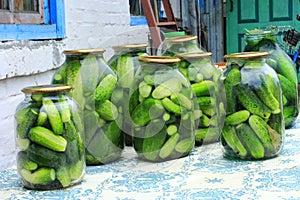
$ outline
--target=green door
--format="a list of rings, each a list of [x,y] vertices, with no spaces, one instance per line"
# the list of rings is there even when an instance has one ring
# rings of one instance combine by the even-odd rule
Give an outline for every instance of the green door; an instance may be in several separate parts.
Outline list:
[[[299,0],[227,0],[226,11],[226,54],[230,53],[234,53],[243,51],[244,45],[244,41],[243,36],[245,32],[245,28],[248,29],[253,29],[258,27],[279,26],[291,26],[296,28],[296,30],[300,32],[300,21],[297,21],[296,16],[298,14],[300,14],[300,5]]]

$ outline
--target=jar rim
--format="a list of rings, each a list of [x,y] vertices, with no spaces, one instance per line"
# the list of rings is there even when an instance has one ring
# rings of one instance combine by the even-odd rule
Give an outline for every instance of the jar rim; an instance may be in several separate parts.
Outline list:
[[[180,62],[180,59],[175,57],[167,56],[141,56],[137,59],[139,59],[139,61],[150,63],[169,64],[176,63]]]
[[[193,53],[184,53],[176,55],[176,57],[183,58],[203,58],[208,57],[212,55],[212,52],[195,52]]]
[[[184,36],[179,36],[167,38],[166,39],[167,42],[172,43],[186,42],[194,40],[195,40],[199,37],[192,35],[182,35]]]
[[[239,52],[241,53],[237,53],[229,54],[224,56],[225,59],[232,58],[250,58],[265,57],[269,55],[269,53],[267,52]]]
[[[131,44],[121,45],[113,46],[112,48],[115,50],[128,49],[141,48],[145,48],[149,45],[146,43],[142,43],[144,44]]]
[[[47,84],[49,85],[44,85],[32,86],[26,87],[21,90],[24,93],[31,93],[46,92],[44,93],[51,92],[68,91],[72,89],[72,87],[67,85],[59,84]]]
[[[63,53],[67,55],[78,55],[78,54],[82,55],[89,54],[99,53],[103,53],[106,51],[103,49],[78,49],[74,50],[64,50]]]

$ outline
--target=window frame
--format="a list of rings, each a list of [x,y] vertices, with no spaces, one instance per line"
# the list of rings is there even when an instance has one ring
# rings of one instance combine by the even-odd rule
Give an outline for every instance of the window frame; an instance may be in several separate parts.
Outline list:
[[[65,24],[65,9],[63,0],[43,0],[43,5],[44,19],[42,24],[0,24],[0,41],[19,40],[31,40],[52,39],[60,39],[66,37]]]

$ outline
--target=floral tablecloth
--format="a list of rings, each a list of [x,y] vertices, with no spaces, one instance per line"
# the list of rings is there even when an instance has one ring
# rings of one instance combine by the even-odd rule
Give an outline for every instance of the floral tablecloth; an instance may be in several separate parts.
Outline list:
[[[13,200],[22,199],[68,199],[72,200],[79,199],[122,199],[126,200],[137,199],[174,199],[178,200],[193,199],[292,199],[300,199],[300,123],[292,129],[286,130],[285,145],[281,153],[278,157],[272,159],[261,161],[248,161],[230,160],[223,157],[219,144],[213,144],[195,148],[191,154],[187,157],[176,160],[160,163],[155,163],[145,162],[138,160],[135,153],[132,148],[126,147],[122,157],[119,161],[107,165],[91,167],[87,167],[87,172],[82,183],[72,187],[63,190],[45,191],[38,191],[28,190],[22,187],[15,167],[0,172],[0,199],[9,199]]]

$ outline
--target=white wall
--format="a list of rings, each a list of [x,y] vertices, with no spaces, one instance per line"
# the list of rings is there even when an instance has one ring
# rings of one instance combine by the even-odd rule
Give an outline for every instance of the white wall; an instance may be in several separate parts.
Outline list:
[[[104,58],[108,59],[112,56],[113,52],[110,47],[116,45],[132,43],[146,43],[148,30],[147,26],[130,27],[130,22],[129,5],[128,0],[65,0],[66,26],[67,37],[62,40],[28,41],[12,41],[0,43],[0,126],[0,170],[15,164],[14,121],[13,116],[17,105],[23,100],[24,96],[21,92],[21,89],[27,86],[45,84],[49,83],[54,72],[64,61],[62,51],[68,49],[99,48],[103,48],[107,50]]]

